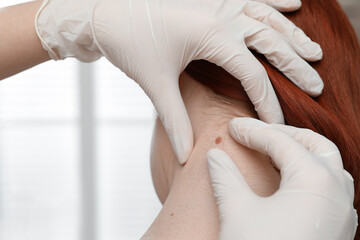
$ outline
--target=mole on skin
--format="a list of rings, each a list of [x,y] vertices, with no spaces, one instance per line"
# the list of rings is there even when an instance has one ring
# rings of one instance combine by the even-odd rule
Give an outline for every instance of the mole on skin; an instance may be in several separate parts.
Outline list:
[[[171,213],[170,216],[174,216],[174,213]]]
[[[216,145],[217,144],[221,143],[222,139],[221,137],[217,137],[215,141]]]

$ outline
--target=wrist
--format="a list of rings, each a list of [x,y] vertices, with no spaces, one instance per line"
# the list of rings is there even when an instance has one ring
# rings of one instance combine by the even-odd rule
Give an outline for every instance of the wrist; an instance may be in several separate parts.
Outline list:
[[[93,33],[92,20],[94,8],[97,1],[95,0],[78,0],[75,2],[64,0],[44,0],[35,17],[35,29],[43,47],[49,54],[52,59],[57,60],[61,60],[71,56],[81,61],[86,62],[94,61],[101,57],[102,55],[94,41]]]

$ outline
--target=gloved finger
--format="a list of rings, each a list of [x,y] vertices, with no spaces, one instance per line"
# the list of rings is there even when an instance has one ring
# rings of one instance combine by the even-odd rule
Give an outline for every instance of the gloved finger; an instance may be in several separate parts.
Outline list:
[[[266,70],[247,48],[244,43],[235,43],[231,44],[228,38],[224,37],[228,40],[220,43],[216,40],[208,44],[208,49],[204,49],[201,55],[198,56],[199,59],[204,59],[224,68],[228,72],[240,81],[259,116],[263,121],[273,123],[284,123],[284,119],[282,111],[274,90],[268,77]]]
[[[283,38],[280,33],[253,19],[248,19],[249,23],[248,24],[253,27],[250,29],[245,37],[246,44],[249,48],[254,49],[261,54],[264,54],[271,64],[286,75],[289,79],[301,89],[312,96],[317,96],[321,94],[324,85],[318,73],[305,61],[295,53],[295,52]]]
[[[253,1],[261,2],[273,7],[274,8],[281,12],[289,12],[297,10],[301,7],[302,4],[300,0],[255,0]]]
[[[346,187],[347,193],[348,193],[350,198],[349,199],[353,200],[354,198],[355,191],[354,188],[354,180],[352,176],[349,172],[344,169],[343,169],[339,171],[343,172],[342,173],[345,179],[347,184],[346,183]]]
[[[314,154],[320,156],[319,161],[331,168],[335,170],[335,174],[342,177],[343,185],[350,197],[349,199],[353,199],[354,195],[354,181],[352,175],[343,168],[343,164],[340,152],[335,144],[323,136],[311,130],[298,128],[293,127],[284,125],[276,124],[270,124],[274,127],[284,132],[289,135],[301,144],[308,150]]]
[[[192,126],[179,89],[178,82],[178,76],[175,76],[165,77],[164,81],[158,81],[161,86],[153,86],[150,88],[142,87],[150,98],[154,105],[171,142],[174,151],[180,164],[184,164],[187,160],[193,148],[193,135]],[[156,78],[159,80],[159,77]]]
[[[324,161],[323,162],[327,165],[332,168],[339,169],[343,169],[343,165],[340,152],[335,144],[323,136],[311,130],[307,129],[296,128],[291,126],[282,125],[276,124],[270,124],[274,127],[284,132],[289,135],[306,148],[307,150],[316,155],[323,157]]]
[[[314,165],[311,155],[307,150],[290,136],[268,124],[253,118],[235,118],[230,121],[229,130],[232,137],[241,144],[271,157],[272,160],[281,172],[281,176],[290,176],[307,169]]]
[[[244,11],[246,15],[259,21],[269,26],[273,29],[277,31],[282,34],[296,52],[298,54],[303,58],[309,61],[317,61],[321,59],[323,55],[320,45],[314,42],[299,28],[295,24],[289,20],[282,14],[273,8],[268,6],[268,5],[255,2],[248,2],[245,6]]]
[[[223,151],[215,148],[208,151],[207,156],[208,162],[208,166],[211,182],[214,190],[214,194],[217,200],[219,207],[220,217],[224,216],[221,214],[226,214],[226,209],[233,209],[233,207],[239,208],[243,206],[248,207],[243,204],[245,199],[249,200],[256,197],[256,195],[249,186],[237,167],[229,156]],[[236,206],[231,206],[233,202]],[[234,194],[239,193],[241,194]]]

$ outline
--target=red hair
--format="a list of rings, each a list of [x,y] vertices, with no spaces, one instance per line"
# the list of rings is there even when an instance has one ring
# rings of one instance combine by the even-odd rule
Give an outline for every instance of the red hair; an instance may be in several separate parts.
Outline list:
[[[321,97],[311,98],[292,83],[277,70],[269,64],[263,56],[255,54],[265,67],[274,87],[284,113],[286,123],[293,126],[311,129],[323,135],[335,143],[340,150],[345,169],[350,172],[354,179],[355,187],[355,197],[354,206],[360,213],[360,173],[360,93],[360,47],[354,31],[348,19],[336,0],[302,0],[303,5],[301,10],[285,15],[323,48],[324,56],[322,60],[312,65],[322,78],[325,86]],[[202,59],[189,64],[185,71],[198,81],[209,87],[216,93],[240,100],[248,99],[245,94],[243,88],[238,80],[219,67]],[[360,240],[360,230],[358,229],[355,240]]]

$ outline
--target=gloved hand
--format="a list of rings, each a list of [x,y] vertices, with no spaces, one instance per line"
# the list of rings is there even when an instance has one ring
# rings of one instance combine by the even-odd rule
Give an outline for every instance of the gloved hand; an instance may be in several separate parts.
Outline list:
[[[270,197],[261,197],[255,194],[248,185],[234,163],[226,153],[218,149],[213,149],[208,152],[208,161],[211,180],[219,209],[221,223],[220,240],[226,240],[242,239],[257,240],[270,239],[268,240],[350,240],[354,238],[357,222],[357,214],[353,207],[354,193],[353,178],[343,167],[340,153],[335,145],[324,137],[310,130],[275,124],[267,124],[251,118],[236,118],[231,121],[229,128],[232,137],[242,145],[269,155],[281,174],[281,181],[279,190]]]
[[[94,61],[103,55],[128,76],[136,81],[152,101],[167,132],[180,163],[184,163],[193,149],[193,136],[191,124],[179,91],[178,79],[180,74],[192,60],[204,59],[221,66],[235,77],[241,81],[261,119],[268,122],[283,123],[283,114],[265,69],[250,52],[247,47],[254,49],[266,56],[272,64],[280,70],[302,89],[313,96],[321,94],[323,83],[317,72],[301,58],[313,61],[322,59],[322,51],[319,45],[311,41],[304,33],[277,11],[264,3],[246,0],[91,0],[45,0],[37,15],[35,22],[38,35],[49,54],[55,60],[73,57],[85,62]],[[295,10],[301,6],[300,0],[261,0],[282,10]]]

